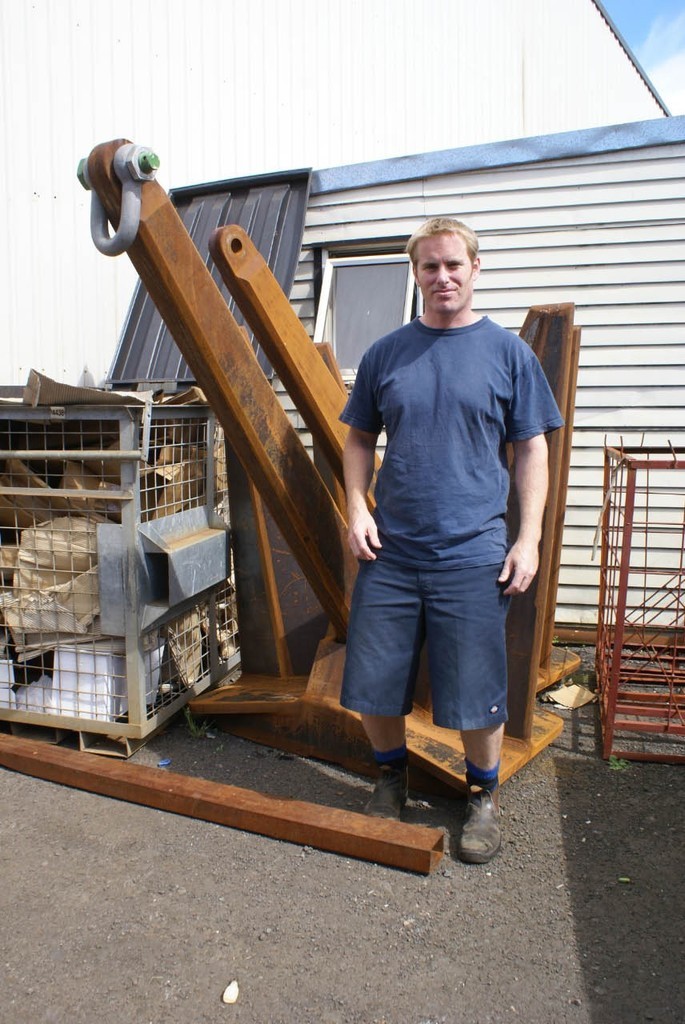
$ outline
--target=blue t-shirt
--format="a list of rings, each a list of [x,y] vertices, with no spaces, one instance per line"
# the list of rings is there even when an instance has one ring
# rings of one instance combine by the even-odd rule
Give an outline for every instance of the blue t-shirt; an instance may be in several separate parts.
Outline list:
[[[375,490],[375,516],[382,545],[379,557],[417,568],[446,568],[493,564],[504,560],[507,544],[505,517],[509,487],[506,442],[528,439],[564,425],[538,358],[523,340],[485,317],[470,326],[445,330],[428,328],[418,319],[377,340],[363,355],[353,390],[340,419],[347,424],[375,435],[386,429],[387,443]]]

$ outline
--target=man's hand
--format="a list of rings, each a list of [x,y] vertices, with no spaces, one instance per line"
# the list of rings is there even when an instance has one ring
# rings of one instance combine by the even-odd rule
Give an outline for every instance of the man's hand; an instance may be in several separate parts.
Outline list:
[[[356,558],[363,560],[376,560],[376,555],[373,549],[380,549],[381,545],[375,521],[366,508],[362,508],[350,517],[348,532],[348,540],[351,549]]]
[[[529,587],[537,572],[539,562],[538,545],[518,541],[511,548],[506,557],[498,580],[500,584],[508,583],[504,593],[507,597],[524,593]]]

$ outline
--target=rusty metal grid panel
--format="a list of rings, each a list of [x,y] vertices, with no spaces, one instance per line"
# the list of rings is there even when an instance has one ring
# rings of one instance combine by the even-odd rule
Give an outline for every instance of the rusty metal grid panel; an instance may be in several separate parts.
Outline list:
[[[685,476],[685,452],[662,448],[618,448],[605,448],[601,575],[598,624],[597,667],[604,756],[675,763],[685,762]]]
[[[286,295],[290,294],[299,259],[310,181],[310,171],[298,171],[253,178],[211,183],[172,190],[169,195],[196,247],[210,269],[213,277],[238,323],[243,327],[245,322],[233,299],[213,265],[208,248],[209,237],[216,228],[230,224],[238,224],[246,230],[261,253]],[[142,383],[190,385],[195,379],[142,282],[138,281],[107,382],[117,389],[135,387]],[[270,365],[256,342],[254,347],[263,370],[270,375]]]
[[[57,738],[71,732],[78,735],[81,748],[125,757],[194,695],[225,675],[238,660],[238,636],[230,560],[225,447],[221,430],[206,406],[141,406],[133,407],[0,408],[0,723],[15,734],[36,728],[51,730]]]

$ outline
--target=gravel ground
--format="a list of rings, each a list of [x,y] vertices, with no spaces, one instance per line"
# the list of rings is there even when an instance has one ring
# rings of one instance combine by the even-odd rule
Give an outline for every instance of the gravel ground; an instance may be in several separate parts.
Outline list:
[[[566,726],[560,738],[502,787],[504,850],[489,866],[465,866],[447,853],[434,873],[426,877],[153,810],[0,770],[1,833],[3,858],[0,1023],[234,1024],[589,1024],[681,1024],[685,1019],[681,768],[644,762],[613,768],[599,756],[596,704],[561,714]],[[371,786],[368,780],[326,764],[288,755],[217,732],[197,739],[181,717],[136,753],[134,761],[151,766],[170,758],[169,769],[285,796],[360,810]],[[416,793],[409,802],[408,819],[444,829],[454,848],[465,803]],[[225,1005],[221,995],[232,980],[239,986],[236,1003]]]

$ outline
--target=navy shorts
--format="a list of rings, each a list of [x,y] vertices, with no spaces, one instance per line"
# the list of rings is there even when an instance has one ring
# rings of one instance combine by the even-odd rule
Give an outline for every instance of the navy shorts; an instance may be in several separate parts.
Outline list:
[[[425,642],[430,680],[434,723],[439,726],[462,730],[487,728],[507,721],[507,678],[505,626],[510,599],[503,594],[503,586],[497,582],[502,564],[454,569],[419,570],[379,560],[361,561],[352,600],[341,701],[345,708],[365,714],[387,716],[407,715],[412,709],[421,652]]]

